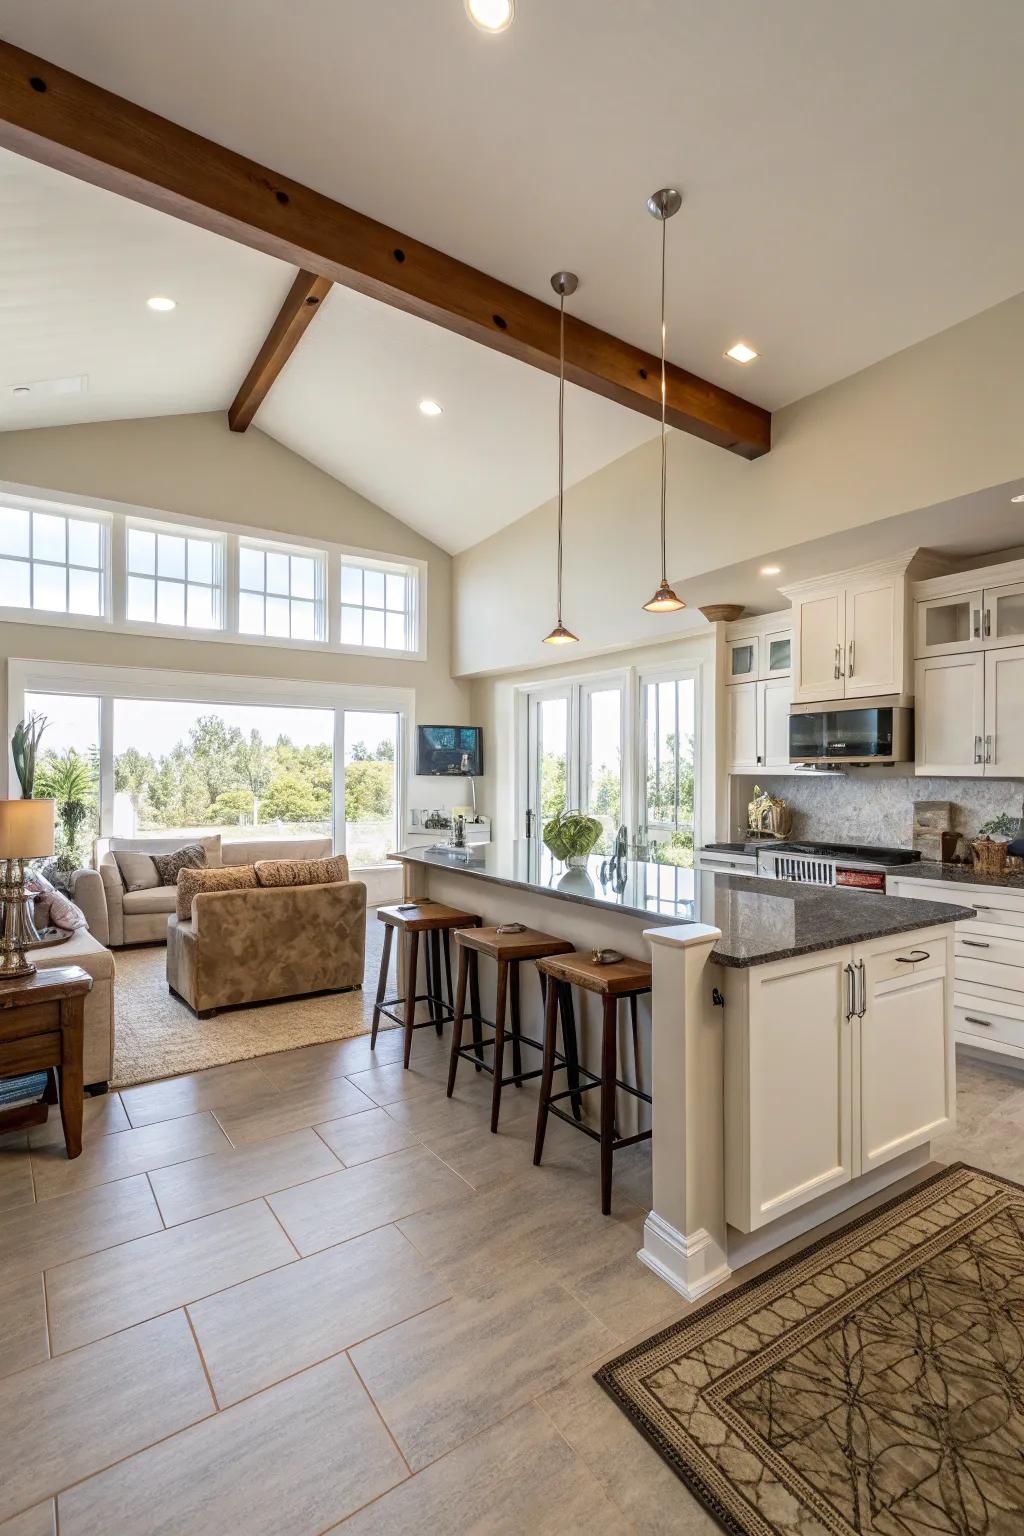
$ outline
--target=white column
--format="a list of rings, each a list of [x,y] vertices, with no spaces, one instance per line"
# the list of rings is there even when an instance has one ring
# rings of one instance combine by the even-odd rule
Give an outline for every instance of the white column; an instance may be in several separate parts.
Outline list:
[[[646,1219],[640,1260],[689,1300],[695,1300],[727,1279],[731,1272],[727,1261],[724,1170],[724,1123],[723,1010],[714,1003],[714,988],[722,979],[721,969],[708,963],[722,932],[715,927],[699,923],[645,930],[652,949],[653,1208]]]

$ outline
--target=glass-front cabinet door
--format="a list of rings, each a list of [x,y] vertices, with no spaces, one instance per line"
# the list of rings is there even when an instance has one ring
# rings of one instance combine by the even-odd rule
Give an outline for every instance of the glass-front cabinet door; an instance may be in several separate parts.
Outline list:
[[[791,674],[792,660],[792,646],[791,631],[767,632],[763,638],[763,670],[761,675],[765,678],[786,677]]]
[[[917,614],[916,656],[921,657],[955,653],[979,648],[983,640],[983,595],[981,591],[974,591],[917,602]]]
[[[738,682],[756,680],[758,676],[759,650],[758,636],[747,639],[727,640],[728,658],[727,681]]]
[[[990,645],[1016,645],[1024,642],[1024,583],[1016,583],[985,590],[984,596],[984,610],[982,622],[982,637]]]

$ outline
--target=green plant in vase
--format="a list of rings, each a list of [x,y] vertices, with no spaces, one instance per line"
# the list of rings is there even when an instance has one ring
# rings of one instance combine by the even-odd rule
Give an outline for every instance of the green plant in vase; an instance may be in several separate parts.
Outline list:
[[[545,844],[552,854],[570,865],[584,865],[589,855],[600,839],[603,831],[602,824],[594,818],[577,812],[560,811],[544,824],[542,836]]]
[[[16,774],[22,791],[22,798],[33,799],[37,756],[40,738],[48,723],[45,716],[33,714],[19,722],[12,735],[11,752]]]

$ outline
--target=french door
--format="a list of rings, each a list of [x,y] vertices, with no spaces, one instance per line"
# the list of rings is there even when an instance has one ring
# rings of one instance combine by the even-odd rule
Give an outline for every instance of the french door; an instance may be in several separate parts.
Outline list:
[[[601,821],[602,835],[595,852],[609,852],[619,825],[625,820],[629,787],[624,769],[626,734],[626,679],[616,676],[527,691],[524,698],[525,740],[522,793],[523,821],[519,835],[540,836],[545,822],[562,810],[583,811]]]
[[[651,855],[656,861],[686,866],[693,864],[694,836],[698,818],[699,773],[698,768],[699,691],[697,671],[644,673],[640,679],[640,707],[639,818],[654,846]]]

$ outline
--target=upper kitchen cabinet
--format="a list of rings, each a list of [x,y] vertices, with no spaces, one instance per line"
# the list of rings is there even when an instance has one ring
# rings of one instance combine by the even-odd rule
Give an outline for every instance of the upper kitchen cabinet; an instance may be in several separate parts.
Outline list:
[[[804,703],[911,693],[913,683],[913,649],[910,632],[911,603],[908,576],[933,571],[939,562],[925,551],[910,551],[886,561],[791,586],[783,590],[792,602],[794,702]]]
[[[757,681],[759,674],[759,660],[760,638],[757,634],[735,638],[727,638],[726,643],[727,667],[727,682],[737,684]]]
[[[726,683],[733,684],[789,677],[791,673],[791,614],[786,611],[735,620],[725,629],[726,663]]]
[[[726,629],[727,735],[726,771],[733,773],[754,773],[769,767],[776,772],[790,772],[788,731],[789,707],[792,699],[790,614],[785,612],[737,620]]]
[[[914,593],[916,613],[915,636],[915,654],[918,659],[958,653],[1018,646],[1024,643],[1024,561],[1014,561],[915,583]]]

